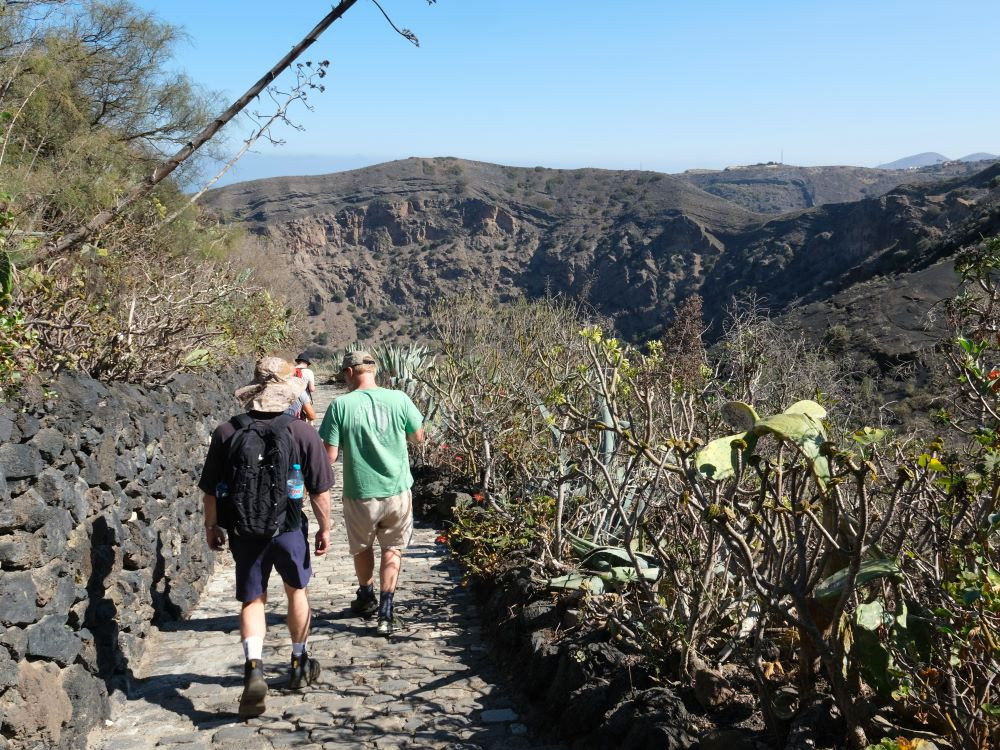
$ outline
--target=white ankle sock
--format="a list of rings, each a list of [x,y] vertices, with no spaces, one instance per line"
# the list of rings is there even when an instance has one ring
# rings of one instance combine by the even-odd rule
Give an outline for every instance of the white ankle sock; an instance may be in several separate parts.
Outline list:
[[[254,659],[261,660],[262,656],[263,641],[263,637],[256,636],[252,636],[243,640],[243,647],[246,661]]]
[[[305,653],[306,647],[306,643],[296,643],[292,642],[292,656],[300,656]]]

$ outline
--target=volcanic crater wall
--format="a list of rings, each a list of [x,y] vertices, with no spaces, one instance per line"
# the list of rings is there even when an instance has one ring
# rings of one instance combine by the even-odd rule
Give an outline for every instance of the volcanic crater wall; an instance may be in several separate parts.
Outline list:
[[[42,392],[0,405],[0,748],[83,747],[88,730],[106,716],[108,691],[128,685],[154,622],[181,617],[194,606],[214,563],[204,538],[201,498],[195,484],[213,427],[237,409],[231,394],[236,381],[181,376],[163,388],[148,389],[127,385],[108,386],[83,377],[64,375]]]

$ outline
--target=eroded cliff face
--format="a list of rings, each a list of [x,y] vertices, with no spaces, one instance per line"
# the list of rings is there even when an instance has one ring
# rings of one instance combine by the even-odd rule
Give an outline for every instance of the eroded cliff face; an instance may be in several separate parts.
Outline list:
[[[211,193],[207,202],[228,221],[239,222],[289,259],[312,298],[310,326],[334,348],[359,339],[417,336],[425,329],[427,306],[446,296],[469,291],[492,295],[502,301],[519,295],[566,294],[611,317],[622,336],[637,338],[655,336],[669,320],[675,305],[690,293],[702,294],[710,321],[717,320],[735,296],[753,290],[778,311],[826,299],[872,277],[915,272],[940,259],[946,248],[995,225],[1000,165],[973,175],[927,185],[897,188],[889,194],[849,203],[831,204],[774,217],[754,214],[670,176],[649,173],[511,168],[449,159],[411,159],[347,173],[246,183]]]
[[[408,329],[412,320],[421,318],[429,303],[438,298],[472,288],[508,297],[518,294],[516,279],[523,269],[511,249],[537,246],[540,229],[517,218],[510,210],[475,197],[456,200],[417,198],[396,200],[380,198],[362,206],[347,206],[336,212],[299,216],[287,222],[262,226],[257,231],[290,259],[300,280],[308,287],[314,313],[312,326],[344,341],[364,338],[369,320],[380,334]]]

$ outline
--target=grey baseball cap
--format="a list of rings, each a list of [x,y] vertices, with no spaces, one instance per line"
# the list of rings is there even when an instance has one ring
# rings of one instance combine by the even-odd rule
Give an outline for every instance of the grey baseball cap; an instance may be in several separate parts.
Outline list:
[[[342,363],[341,370],[345,369],[349,367],[354,367],[365,364],[377,365],[377,361],[373,355],[369,352],[364,350],[358,350],[345,353]]]

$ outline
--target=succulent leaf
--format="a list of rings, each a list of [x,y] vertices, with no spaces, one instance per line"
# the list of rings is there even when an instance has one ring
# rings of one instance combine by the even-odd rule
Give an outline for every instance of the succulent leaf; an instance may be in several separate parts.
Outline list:
[[[720,412],[723,419],[729,426],[736,430],[747,431],[752,430],[759,416],[751,406],[745,403],[737,401],[731,401],[722,406]]]
[[[725,436],[711,441],[695,455],[696,469],[707,478],[718,481],[732,477],[735,473],[736,457],[740,449],[732,444],[736,441],[743,441],[747,447],[741,449],[747,452],[753,451],[757,441],[757,436],[750,432]]]
[[[817,420],[823,419],[828,415],[824,407],[812,400],[802,400],[793,404],[783,411],[786,414],[802,414],[807,415]]]
[[[604,592],[604,582],[599,576],[579,574],[575,573],[548,580],[548,585],[550,589],[559,590],[582,590],[596,595]]]
[[[861,586],[873,580],[884,578],[900,579],[902,575],[901,569],[897,563],[890,559],[874,559],[862,562],[855,580],[855,587]],[[840,595],[844,588],[849,570],[845,568],[831,575],[819,583],[814,590],[815,597],[819,599],[828,599]]]

